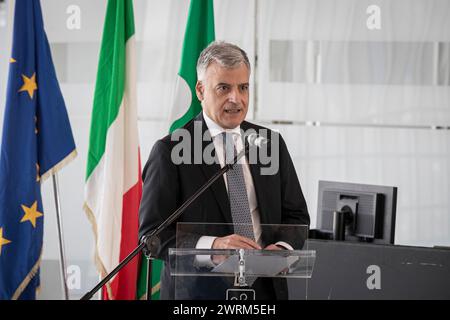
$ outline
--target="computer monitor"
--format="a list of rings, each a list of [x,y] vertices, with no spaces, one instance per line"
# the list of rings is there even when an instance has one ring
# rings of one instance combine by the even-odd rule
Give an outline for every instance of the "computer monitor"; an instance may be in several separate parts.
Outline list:
[[[327,181],[319,181],[317,221],[317,228],[320,233],[329,236],[324,238],[339,240],[367,242],[378,244],[394,244],[397,194],[397,187],[372,185]]]

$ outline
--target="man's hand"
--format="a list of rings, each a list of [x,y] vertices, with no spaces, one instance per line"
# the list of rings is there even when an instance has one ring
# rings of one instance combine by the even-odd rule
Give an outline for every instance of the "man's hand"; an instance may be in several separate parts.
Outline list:
[[[256,249],[260,250],[261,248],[256,242],[250,239],[236,234],[232,234],[224,237],[220,237],[215,239],[212,246],[212,249]],[[212,255],[212,261],[217,265],[227,259],[227,256],[221,255]]]
[[[212,248],[215,249],[258,249],[260,250],[261,248],[256,242],[250,239],[236,234],[232,234],[224,237],[216,238],[213,243]]]
[[[286,250],[280,246],[273,244],[271,244],[267,246],[263,249],[266,250]]]
[[[263,249],[265,250],[287,250],[287,249],[281,246],[273,244],[272,244],[268,245],[268,246]],[[289,268],[285,268],[278,274],[287,274],[289,270]]]

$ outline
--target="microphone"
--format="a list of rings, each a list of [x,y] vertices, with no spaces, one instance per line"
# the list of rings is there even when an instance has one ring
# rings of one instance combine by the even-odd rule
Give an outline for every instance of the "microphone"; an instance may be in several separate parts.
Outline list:
[[[258,133],[252,133],[248,135],[247,140],[250,146],[263,147],[261,146],[266,145],[269,143],[269,139],[266,138],[257,134]]]

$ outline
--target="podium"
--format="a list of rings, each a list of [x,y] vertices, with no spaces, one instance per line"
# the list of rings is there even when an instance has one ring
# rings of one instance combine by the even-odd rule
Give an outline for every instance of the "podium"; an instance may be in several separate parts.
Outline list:
[[[282,297],[284,292],[287,299],[287,286],[286,279],[291,278],[307,280],[312,276],[316,254],[314,250],[308,250],[307,243],[308,227],[303,225],[261,225],[260,229],[256,231],[258,244],[263,248],[270,244],[274,244],[289,249],[283,250],[229,249],[211,249],[213,238],[233,234],[235,226],[231,224],[213,224],[177,223],[176,248],[170,248],[168,253],[169,259],[170,272],[175,284],[175,299],[180,300],[264,300]],[[305,289],[305,298],[307,293]]]

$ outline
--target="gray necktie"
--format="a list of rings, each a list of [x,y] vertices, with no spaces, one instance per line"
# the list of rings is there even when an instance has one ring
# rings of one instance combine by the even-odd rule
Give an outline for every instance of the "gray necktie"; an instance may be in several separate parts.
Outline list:
[[[248,198],[244,178],[242,164],[236,164],[226,174],[231,213],[235,233],[250,239],[255,240]],[[232,134],[230,133],[223,133],[225,150],[225,164],[233,163],[234,158],[237,153]],[[257,278],[255,277],[246,277],[246,281],[247,285],[251,286]]]
[[[255,240],[248,198],[244,178],[242,164],[235,164],[233,168],[226,173],[231,212],[235,233],[241,235],[250,239]],[[236,149],[233,138],[231,133],[224,133],[225,157],[225,161],[227,164],[232,163],[236,153]]]

